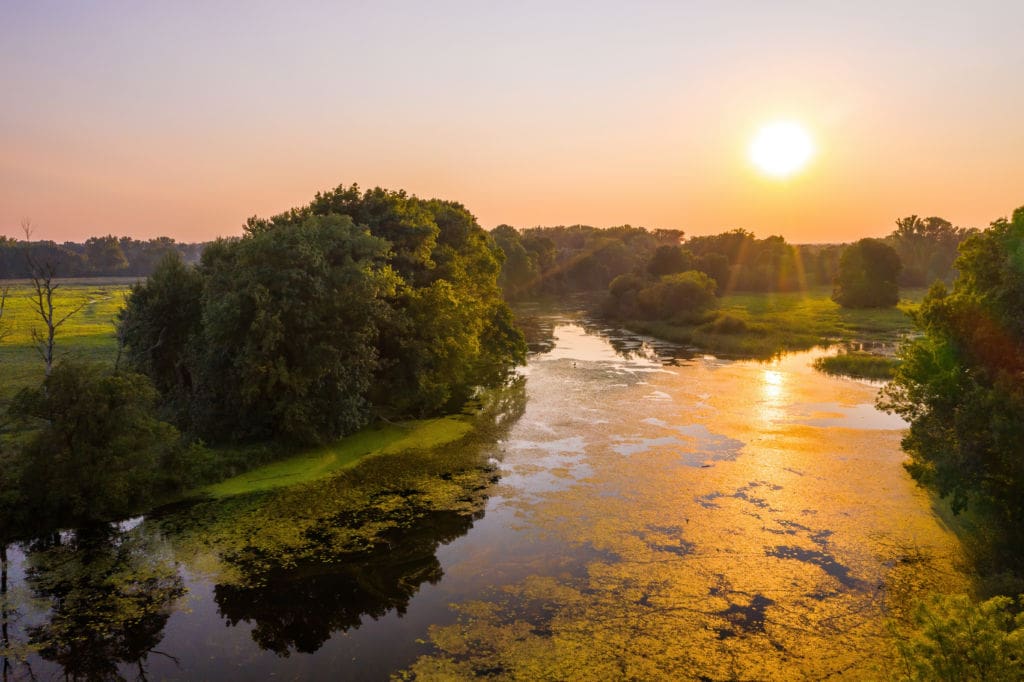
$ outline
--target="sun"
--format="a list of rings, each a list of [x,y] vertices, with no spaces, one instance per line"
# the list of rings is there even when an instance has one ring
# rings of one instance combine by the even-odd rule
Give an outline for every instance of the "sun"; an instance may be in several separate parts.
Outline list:
[[[777,121],[764,126],[759,131],[751,143],[749,149],[749,157],[752,163],[765,174],[778,178],[785,178],[791,176],[804,168],[814,155],[814,146],[811,137],[803,127],[791,121]]]

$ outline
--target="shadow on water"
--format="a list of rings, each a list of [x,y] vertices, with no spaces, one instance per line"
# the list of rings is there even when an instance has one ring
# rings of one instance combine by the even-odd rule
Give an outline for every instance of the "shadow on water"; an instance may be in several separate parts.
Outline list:
[[[499,480],[494,442],[503,437],[525,409],[524,381],[520,379],[508,388],[483,396],[475,406],[474,429],[466,439],[433,450],[369,458],[358,467],[329,479],[268,495],[196,506],[191,511],[191,528],[175,537],[179,551],[189,552],[194,541],[217,547],[223,565],[213,592],[218,611],[230,627],[242,623],[253,624],[252,638],[259,646],[280,656],[317,651],[335,632],[357,629],[369,617],[376,620],[395,610],[401,616],[423,584],[437,584],[444,574],[436,555],[438,548],[466,534],[481,517],[492,486]]]
[[[314,653],[336,632],[358,628],[366,617],[378,619],[393,610],[402,616],[423,583],[437,584],[444,575],[436,555],[437,548],[467,533],[473,524],[474,518],[451,512],[434,512],[419,518],[413,527],[394,530],[386,535],[389,547],[368,552],[343,560],[314,562],[289,569],[277,569],[263,576],[259,583],[221,584],[216,586],[214,596],[219,612],[231,627],[242,622],[253,623],[252,638],[262,648],[287,657],[291,652]]]
[[[164,643],[165,627],[187,590],[181,567],[189,569],[193,591],[209,583],[218,615],[230,626],[251,625],[251,638],[260,648],[282,656],[315,652],[336,632],[348,632],[394,611],[401,615],[424,584],[437,584],[444,575],[436,550],[467,533],[481,517],[490,491],[498,479],[496,441],[504,437],[526,407],[523,378],[505,388],[482,395],[472,407],[474,429],[465,439],[439,448],[371,457],[333,477],[290,488],[220,500],[194,501],[134,524],[115,525],[93,532],[63,532],[12,549],[11,576],[4,561],[2,656],[5,680],[62,677],[70,679],[147,679],[154,656],[162,659],[155,676],[188,674],[195,661],[178,661],[172,654],[184,643],[172,638]],[[211,635],[224,627],[206,617],[189,625]],[[226,675],[232,661],[215,664]],[[188,602],[207,598],[194,591]]]
[[[139,531],[121,532],[109,527],[85,532],[55,534],[29,543],[25,548],[23,567],[27,601],[3,614],[15,622],[15,631],[6,642],[5,679],[10,665],[11,679],[35,678],[29,653],[58,666],[66,679],[123,679],[131,670],[138,679],[146,679],[149,660],[154,656],[170,656],[158,650],[165,626],[176,603],[186,590],[176,567],[159,547],[161,539]],[[18,633],[25,639],[16,643]]]

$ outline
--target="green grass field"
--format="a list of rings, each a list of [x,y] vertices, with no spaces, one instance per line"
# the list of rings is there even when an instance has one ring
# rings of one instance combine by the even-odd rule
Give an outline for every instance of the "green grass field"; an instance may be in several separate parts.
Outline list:
[[[460,415],[390,424],[382,424],[364,429],[329,445],[264,465],[242,474],[200,489],[199,494],[219,498],[268,490],[312,481],[353,466],[365,457],[429,449],[461,439],[469,433],[472,427],[469,418]]]
[[[721,298],[716,320],[728,315],[743,324],[723,325],[708,321],[692,324],[679,324],[655,321],[629,321],[625,324],[630,329],[668,340],[693,345],[706,351],[726,356],[758,358],[768,358],[785,351],[804,350],[817,346],[841,342],[894,342],[913,329],[908,313],[915,308],[925,296],[926,289],[901,290],[901,303],[895,308],[851,310],[843,308],[830,299],[831,289],[824,287],[797,293],[743,293],[727,295]]]
[[[113,321],[134,278],[63,279],[54,295],[55,310],[58,318],[80,306],[84,306],[58,329],[55,344],[56,359],[69,358],[112,363],[116,352]],[[8,282],[0,282],[0,286],[10,286],[2,324],[9,333],[0,343],[0,407],[4,406],[19,389],[39,384],[44,375],[44,364],[33,344],[31,332],[33,328],[44,331],[45,327],[33,309],[32,286],[25,280],[15,280]]]

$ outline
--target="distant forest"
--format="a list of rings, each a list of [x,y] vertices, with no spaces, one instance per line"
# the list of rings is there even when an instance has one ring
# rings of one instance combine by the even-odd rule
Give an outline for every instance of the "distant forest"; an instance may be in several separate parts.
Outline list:
[[[735,292],[782,292],[834,285],[846,244],[793,245],[780,236],[760,238],[742,228],[715,235],[685,238],[682,231],[625,226],[602,229],[583,225],[529,228],[521,231],[504,224],[490,232],[506,256],[500,279],[505,295],[511,299],[606,289],[617,277],[630,275],[657,278],[693,270],[703,273],[714,281],[719,295]],[[925,287],[937,280],[950,281],[955,275],[953,267],[960,242],[978,230],[958,227],[941,218],[912,216],[896,220],[896,229],[883,240],[901,257],[900,286]]]
[[[37,262],[52,265],[60,277],[110,277],[114,276],[145,277],[151,274],[163,256],[171,252],[177,252],[185,263],[197,263],[206,243],[180,243],[167,237],[144,240],[109,235],[90,238],[83,243],[67,242],[60,244],[53,241],[26,241],[0,236],[0,279],[19,279],[31,277],[32,272],[28,256],[29,250]]]
[[[845,244],[790,244],[781,236],[758,237],[740,228],[715,235],[686,237],[682,230],[624,226],[601,228],[583,225],[527,228],[523,231],[504,224],[489,232],[506,257],[499,277],[503,292],[508,300],[576,292],[605,290],[616,276],[632,274],[658,277],[691,270],[703,272],[715,282],[719,296],[733,291],[758,292],[798,291],[811,286],[831,286],[835,282]],[[0,279],[25,278],[31,274],[27,256],[29,248],[37,261],[54,265],[60,277],[117,276],[148,277],[165,254],[176,251],[187,264],[197,263],[208,243],[181,243],[167,237],[144,240],[109,235],[91,238],[83,242],[24,241],[0,236]],[[960,242],[978,230],[953,226],[949,221],[938,217],[920,218],[916,215],[896,220],[896,229],[883,240],[899,254],[902,265],[898,284],[907,287],[924,287],[939,279],[949,283],[955,275],[953,265]]]

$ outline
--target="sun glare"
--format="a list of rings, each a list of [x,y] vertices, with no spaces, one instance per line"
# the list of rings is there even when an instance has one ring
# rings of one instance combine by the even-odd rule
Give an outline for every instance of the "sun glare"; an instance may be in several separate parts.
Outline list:
[[[804,168],[814,153],[814,147],[810,136],[805,129],[798,124],[787,121],[779,121],[767,125],[761,128],[749,147],[749,156],[752,163],[765,174],[779,178],[789,177]]]

